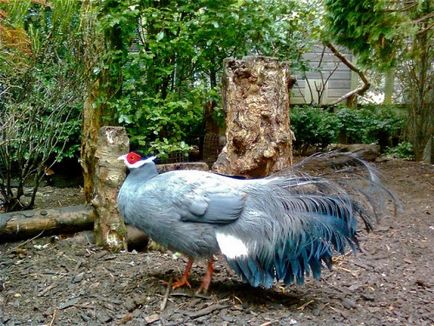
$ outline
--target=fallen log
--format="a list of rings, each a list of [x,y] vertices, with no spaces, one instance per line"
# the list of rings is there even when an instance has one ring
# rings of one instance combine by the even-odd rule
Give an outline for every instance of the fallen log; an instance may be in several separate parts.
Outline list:
[[[85,231],[90,231],[94,229],[95,213],[91,206],[81,205],[49,209],[32,210],[8,213],[0,214],[0,243],[11,241],[16,241],[38,236],[45,236],[57,234],[67,234]],[[144,249],[149,241],[142,231],[131,226],[127,225],[127,239],[128,249]],[[95,240],[92,232],[88,239],[94,244]]]
[[[159,173],[163,173],[176,170],[193,170],[208,171],[209,169],[208,165],[204,162],[183,162],[179,163],[159,164],[157,164],[157,169]]]
[[[58,234],[65,234],[94,229],[94,224],[96,216],[94,207],[89,205],[79,205],[66,207],[47,209],[39,209],[6,213],[0,214],[0,243],[11,241],[16,241],[30,238],[38,235],[43,236]],[[208,166],[203,162],[197,162],[193,163],[160,164],[156,166],[160,173],[176,170],[208,170]],[[147,243],[147,238],[142,231],[127,225],[126,233],[128,248],[143,248]]]
[[[72,206],[59,208],[22,211],[0,214],[0,243],[8,241],[15,241],[28,238],[40,234],[44,236],[61,233],[72,233],[84,230],[93,229],[95,214],[92,206],[80,205]]]

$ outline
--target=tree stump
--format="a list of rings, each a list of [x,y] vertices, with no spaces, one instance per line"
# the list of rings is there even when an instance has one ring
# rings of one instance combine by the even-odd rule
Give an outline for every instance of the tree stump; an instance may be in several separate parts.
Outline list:
[[[239,175],[249,177],[263,177],[287,167],[292,164],[292,138],[289,123],[289,92],[294,80],[290,77],[287,63],[281,62],[274,58],[262,57],[246,57],[241,60],[230,58],[224,60],[223,93],[224,107],[226,114],[226,144],[213,166],[215,172],[231,175]]]
[[[129,140],[124,127],[110,127],[108,126],[100,128],[95,156],[96,158],[96,166],[94,182],[94,198],[91,200],[96,212],[95,229],[95,243],[113,251],[118,251],[127,248],[126,241],[126,230],[125,225],[118,211],[116,204],[118,191],[125,177],[125,168],[123,162],[117,158],[129,151]]]

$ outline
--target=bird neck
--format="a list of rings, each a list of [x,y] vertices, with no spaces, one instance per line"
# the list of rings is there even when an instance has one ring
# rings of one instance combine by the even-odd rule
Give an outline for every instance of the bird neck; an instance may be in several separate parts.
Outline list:
[[[150,162],[138,168],[132,169],[130,169],[130,172],[128,176],[129,177],[135,178],[139,178],[141,181],[145,181],[150,179],[159,174],[158,173],[156,166],[153,162]]]

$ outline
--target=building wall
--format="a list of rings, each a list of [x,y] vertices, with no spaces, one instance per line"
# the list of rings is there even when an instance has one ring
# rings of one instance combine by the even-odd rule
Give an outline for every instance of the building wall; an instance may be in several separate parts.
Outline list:
[[[311,100],[311,93],[309,90],[308,81],[313,91],[313,102],[318,105],[318,93],[315,89],[315,85],[321,89],[321,85],[326,82],[325,90],[321,98],[321,104],[328,104],[333,102],[351,90],[352,82],[352,71],[346,66],[336,57],[331,52],[327,47],[321,61],[321,55],[323,51],[323,47],[319,46],[314,48],[311,52],[305,54],[303,57],[308,63],[311,68],[306,74],[308,83],[300,72],[294,71],[291,73],[297,80],[291,92],[291,104],[309,104]],[[342,49],[340,49],[351,62],[352,55]]]

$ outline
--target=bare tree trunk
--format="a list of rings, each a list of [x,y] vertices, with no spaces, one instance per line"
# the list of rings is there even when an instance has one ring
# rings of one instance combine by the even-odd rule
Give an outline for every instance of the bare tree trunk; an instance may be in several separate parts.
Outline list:
[[[261,57],[246,57],[241,60],[230,58],[224,59],[223,93],[224,107],[226,114],[226,145],[213,166],[213,170],[219,173],[233,175],[239,175],[249,177],[261,177],[289,166],[292,162],[292,137],[289,125],[289,90],[292,86],[293,82],[289,74],[288,65],[273,58]]]
[[[392,68],[387,71],[386,70],[385,77],[384,96],[383,104],[388,105],[392,104],[394,88],[394,82],[395,72]]]
[[[434,72],[432,63],[434,58],[433,48],[434,44],[431,33],[429,33],[429,23],[426,21],[420,25],[421,30],[416,35],[413,40],[411,53],[412,61],[407,63],[405,68],[406,90],[407,96],[409,103],[409,137],[414,149],[415,157],[416,161],[426,160],[427,163],[431,163],[431,154],[430,152],[434,130]],[[421,3],[421,14],[430,14],[433,7],[428,0]]]
[[[129,140],[124,127],[112,127],[106,126],[100,128],[95,156],[96,160],[96,167],[94,181],[94,186],[95,196],[92,200],[92,204],[95,208],[96,213],[95,228],[95,234],[96,244],[103,246],[110,250],[115,251],[126,249],[126,231],[124,223],[118,211],[116,204],[118,191],[125,177],[125,168],[122,162],[117,159],[120,155],[122,155],[129,151]]]
[[[95,105],[98,96],[99,82],[97,81],[93,86],[84,104],[83,115],[82,135],[81,140],[81,148],[80,152],[81,158],[80,162],[83,173],[83,187],[85,198],[88,203],[92,200],[94,189],[95,161],[95,154],[98,135],[100,129],[102,109],[101,105]]]
[[[204,125],[205,135],[203,141],[203,145],[201,150],[202,154],[202,160],[211,166],[216,160],[220,152],[221,148],[219,148],[219,128],[218,123],[214,120],[213,115],[213,111],[216,105],[215,100],[209,100],[204,106]]]

